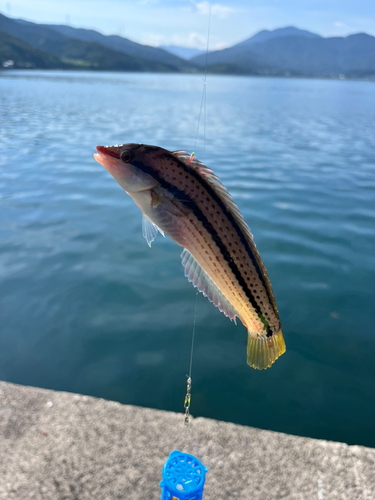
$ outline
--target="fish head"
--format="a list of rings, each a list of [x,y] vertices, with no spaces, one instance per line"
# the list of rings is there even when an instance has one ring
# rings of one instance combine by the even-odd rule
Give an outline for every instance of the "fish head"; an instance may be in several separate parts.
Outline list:
[[[154,177],[147,172],[147,166],[148,147],[140,144],[123,144],[125,145],[103,146],[96,146],[97,152],[94,157],[114,178],[121,187],[129,194],[151,189],[158,184]]]

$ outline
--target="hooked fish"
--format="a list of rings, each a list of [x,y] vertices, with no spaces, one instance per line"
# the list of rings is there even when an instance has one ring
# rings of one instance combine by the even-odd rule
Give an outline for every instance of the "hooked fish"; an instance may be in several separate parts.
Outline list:
[[[171,152],[159,147],[140,144],[126,144],[111,146],[97,146],[97,153],[93,156],[114,178],[143,212],[143,234],[150,246],[158,233],[166,234],[184,249],[181,255],[186,277],[221,311],[234,322],[237,316],[248,330],[247,363],[254,368],[266,369],[286,350],[277,308],[268,275],[256,247],[250,230],[230,195],[214,172],[185,151]]]

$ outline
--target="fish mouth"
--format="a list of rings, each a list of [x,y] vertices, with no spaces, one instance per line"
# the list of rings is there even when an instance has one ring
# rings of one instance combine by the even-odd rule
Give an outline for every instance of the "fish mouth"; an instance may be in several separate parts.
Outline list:
[[[104,162],[110,158],[107,157],[111,157],[116,159],[120,159],[120,155],[118,150],[119,148],[115,146],[98,146],[100,145],[96,146],[97,153],[93,155],[96,161],[105,167],[105,166]]]

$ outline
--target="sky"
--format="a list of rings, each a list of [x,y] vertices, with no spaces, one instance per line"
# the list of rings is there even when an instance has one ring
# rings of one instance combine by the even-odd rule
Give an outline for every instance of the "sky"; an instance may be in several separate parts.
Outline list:
[[[163,45],[176,45],[206,49],[209,13],[211,7],[210,34],[209,44],[211,50],[227,47],[246,39],[263,29],[273,29],[290,26],[306,29],[324,36],[346,36],[353,33],[364,32],[375,36],[375,0],[221,0],[212,2],[195,0],[0,0],[0,12],[10,17],[21,18],[39,23],[58,24],[68,24],[74,27],[94,29],[104,34],[117,34],[137,42],[156,46]]]

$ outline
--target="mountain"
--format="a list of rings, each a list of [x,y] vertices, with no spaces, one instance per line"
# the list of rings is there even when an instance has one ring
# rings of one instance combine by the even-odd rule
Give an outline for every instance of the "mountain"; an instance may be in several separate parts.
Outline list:
[[[247,40],[227,49],[208,53],[208,70],[212,66],[231,65],[246,74],[275,75],[317,76],[324,77],[336,77],[343,74],[348,77],[375,76],[375,37],[362,33],[345,37],[336,37],[324,38],[312,33],[292,28],[285,28],[271,32],[261,32]],[[206,58],[202,56],[197,56],[191,60],[204,67]]]
[[[207,60],[207,68],[208,72],[223,72],[226,74],[271,75],[281,74],[281,69],[277,67],[275,68],[265,63],[254,53],[246,47],[238,47],[236,46],[218,51],[209,52],[206,59],[206,54],[194,57],[191,61],[204,68]]]
[[[188,61],[182,57],[188,57],[191,49],[173,46],[166,46],[167,50],[178,52],[182,58],[163,49],[139,44],[119,36],[106,36],[96,31],[76,28],[60,25],[41,25],[27,21],[11,19],[0,14],[0,62],[12,60],[17,67],[48,68],[69,68],[132,71],[195,72],[204,70],[207,61],[207,72],[223,74],[320,77],[375,78],[375,37],[363,33],[342,37],[325,38],[311,32],[292,27],[281,28],[272,31],[264,30],[246,40],[226,49],[197,55]]]
[[[259,32],[253,36],[233,46],[234,47],[248,47],[256,43],[261,43],[269,40],[275,38],[280,38],[290,36],[298,36],[308,38],[323,38],[319,35],[305,30],[303,30],[293,27],[286,27],[282,28],[276,29],[272,31],[268,30],[263,30]]]
[[[164,50],[179,57],[183,59],[188,60],[198,55],[207,53],[206,52],[206,51],[194,48],[182,47],[174,45],[163,45],[159,46],[159,48]]]
[[[313,39],[298,37],[287,37],[280,39],[272,39],[260,44],[255,45],[251,49],[258,59],[271,66],[275,65],[293,72],[308,76],[336,76],[341,74],[349,76],[353,73],[367,72],[375,75],[375,38],[366,34],[357,34],[346,37],[337,37]]]
[[[243,41],[228,48],[217,51],[210,52],[207,59],[208,65],[231,64],[242,69],[244,71],[260,71],[266,74],[282,71],[282,66],[281,68],[277,62],[275,67],[271,68],[268,62],[262,60],[257,56],[255,47],[274,39],[278,40],[290,37],[313,39],[321,39],[320,35],[315,34],[308,31],[292,27],[286,27],[271,31],[267,30],[263,30]],[[191,58],[191,61],[201,66],[205,66],[206,60],[205,54]]]
[[[64,69],[68,67],[57,57],[47,52],[35,48],[18,38],[0,29],[0,66],[1,68],[6,61],[13,61],[12,68],[26,68],[49,69]]]
[[[172,64],[163,62],[156,57],[152,59],[146,59],[139,56],[134,56],[126,52],[114,49],[94,41],[78,39],[67,35],[46,25],[41,25],[21,20],[14,20],[0,14],[0,28],[8,33],[21,39],[36,48],[50,52],[65,62],[86,69],[137,71],[179,71],[178,67]],[[173,60],[182,61],[182,66],[187,62],[158,49],[154,49],[165,54]],[[81,31],[85,32],[90,30],[76,30],[67,26],[67,30],[79,36]],[[142,45],[122,39],[141,48],[142,53]],[[96,32],[91,32],[105,39],[106,37]]]
[[[124,53],[133,57],[144,59],[163,64],[170,68],[174,68],[180,71],[193,68],[196,66],[186,61],[180,57],[160,48],[139,44],[118,35],[104,35],[94,30],[84,29],[63,25],[36,25],[45,29],[51,30],[61,35],[86,42],[94,42],[113,50]],[[35,25],[36,24],[28,21],[20,20],[16,21],[25,26]]]

